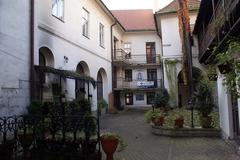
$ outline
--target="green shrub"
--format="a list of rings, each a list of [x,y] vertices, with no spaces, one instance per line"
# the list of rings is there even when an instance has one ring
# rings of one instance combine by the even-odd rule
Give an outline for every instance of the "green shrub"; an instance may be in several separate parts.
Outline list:
[[[165,113],[159,109],[155,109],[154,111],[152,110],[147,111],[144,115],[145,121],[146,123],[150,123],[153,117],[154,118],[164,116],[167,114]]]
[[[215,106],[212,94],[212,87],[210,82],[205,80],[201,80],[197,87],[196,91],[194,93],[193,98],[194,96],[194,101],[195,107],[199,112],[199,113],[202,117],[206,117],[212,112],[214,107],[216,107],[216,104]]]
[[[162,88],[164,89],[161,89],[157,92],[156,93],[154,99],[154,107],[158,108],[162,107],[166,107],[169,101],[169,94],[167,90],[168,89]]]
[[[33,103],[32,101],[28,107],[27,105],[27,115],[31,116],[36,115],[41,115],[43,112],[43,106],[42,102],[37,101],[33,101]]]

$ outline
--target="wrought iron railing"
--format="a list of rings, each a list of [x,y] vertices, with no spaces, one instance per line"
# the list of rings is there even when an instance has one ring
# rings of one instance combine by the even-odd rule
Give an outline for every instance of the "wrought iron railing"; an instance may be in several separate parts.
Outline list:
[[[150,55],[142,54],[134,54],[125,52],[123,49],[116,49],[113,57],[113,62],[117,62],[119,61],[124,62],[129,65],[138,65],[149,64],[154,65],[152,64],[157,64],[157,65],[161,63],[161,58],[159,54],[155,55],[157,54]]]
[[[215,7],[214,11],[210,20],[208,23],[207,27],[202,32],[199,41],[199,57],[201,57],[209,48],[215,38],[219,39],[217,37],[224,24],[226,20],[226,17],[230,17],[229,16],[236,5],[236,1],[228,0],[219,0]]]
[[[116,84],[115,88],[122,89],[149,89],[153,88],[154,89],[158,88],[162,88],[162,79],[150,80],[145,79],[139,80],[132,80],[130,81],[123,78],[118,78],[114,81],[116,81],[115,85]]]
[[[69,159],[67,160],[76,159],[90,160],[93,159],[100,159],[101,157],[99,140],[99,119],[93,116],[85,115],[73,115],[69,116],[61,115],[55,115],[49,116],[22,116],[0,117],[0,151],[1,159],[7,160],[16,159],[35,159],[43,160],[56,159]]]

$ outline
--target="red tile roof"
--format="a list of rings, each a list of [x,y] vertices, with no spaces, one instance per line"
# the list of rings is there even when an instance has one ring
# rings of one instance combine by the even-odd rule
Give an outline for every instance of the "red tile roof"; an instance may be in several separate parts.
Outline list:
[[[157,13],[170,13],[177,12],[178,8],[178,0],[173,0],[172,2],[165,7],[159,10]],[[191,10],[198,9],[200,5],[200,0],[189,0],[189,10]]]
[[[156,30],[154,18],[153,11],[150,9],[140,9],[138,10],[113,10],[111,11],[116,18],[121,24],[125,29],[127,31],[143,31],[152,30]]]

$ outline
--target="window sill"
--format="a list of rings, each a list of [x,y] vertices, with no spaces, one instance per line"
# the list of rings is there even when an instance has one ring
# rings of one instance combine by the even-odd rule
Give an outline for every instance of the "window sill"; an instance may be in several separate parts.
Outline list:
[[[64,20],[52,14],[53,17],[64,23],[65,23]]]
[[[90,40],[89,36],[83,34],[81,35]]]
[[[105,49],[105,47],[101,45],[99,46],[104,49]]]

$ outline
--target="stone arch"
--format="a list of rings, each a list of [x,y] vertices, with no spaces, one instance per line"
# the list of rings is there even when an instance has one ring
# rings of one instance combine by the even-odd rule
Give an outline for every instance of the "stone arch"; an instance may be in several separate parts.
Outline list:
[[[75,95],[76,99],[81,99],[79,98],[85,97],[86,93],[87,93],[86,89],[87,87],[84,81],[76,80],[75,87]],[[76,72],[80,74],[84,74],[89,76],[90,74],[90,72],[88,64],[84,61],[80,61],[77,66],[76,68]]]
[[[106,101],[107,97],[108,83],[107,74],[104,68],[100,68],[98,71],[97,76],[97,100],[105,99]]]
[[[53,74],[47,73],[42,73],[38,76],[37,80],[41,85],[37,85],[39,92],[35,94],[43,101],[52,101],[54,96],[59,96],[55,94],[57,92],[53,92],[50,88],[54,88],[58,87],[59,89],[59,77],[57,77]],[[39,66],[48,66],[54,68],[54,55],[52,51],[48,47],[42,46],[44,47],[39,48]],[[40,86],[47,86],[46,89],[42,89],[42,87]],[[60,94],[59,92],[58,94]]]
[[[89,76],[90,74],[90,70],[88,64],[84,61],[80,61],[78,64],[76,69],[77,73],[79,73],[84,74]]]
[[[39,65],[54,67],[54,56],[52,51],[47,47],[41,47],[39,50]]]
[[[183,80],[182,69],[178,74],[178,101],[178,105],[179,107],[186,106],[188,105],[189,95],[189,88],[187,84],[186,86],[183,82]],[[193,67],[193,89],[195,90],[197,85],[202,78],[203,78],[203,74],[204,74],[202,70],[196,67]]]

